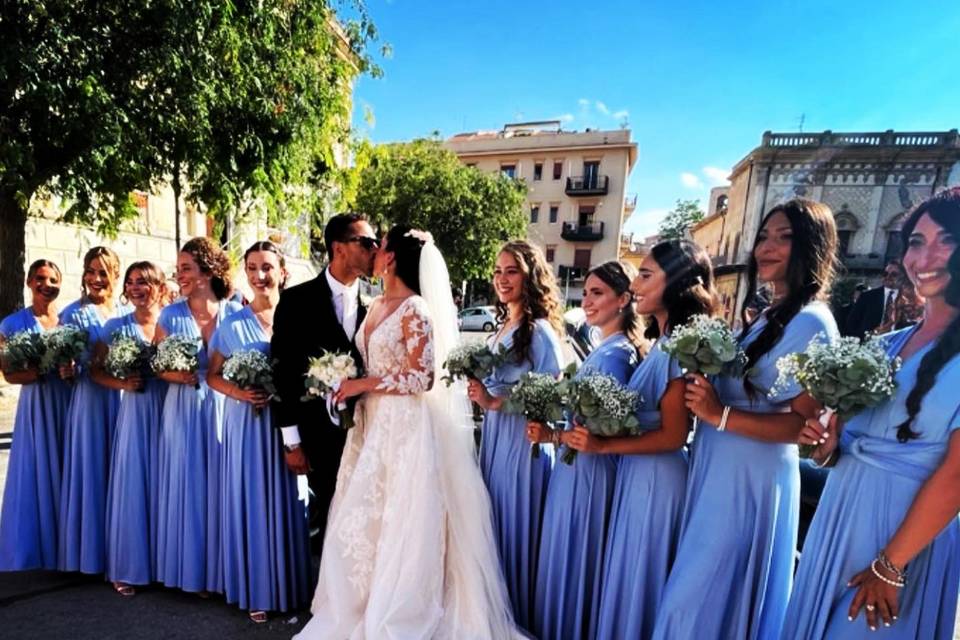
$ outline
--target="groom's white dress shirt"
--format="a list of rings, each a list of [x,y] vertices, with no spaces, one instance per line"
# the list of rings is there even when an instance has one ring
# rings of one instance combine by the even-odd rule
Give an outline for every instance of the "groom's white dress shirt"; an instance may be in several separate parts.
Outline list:
[[[348,339],[352,341],[354,337],[359,307],[359,290],[360,282],[357,278],[352,285],[345,285],[336,279],[327,267],[324,273],[331,292],[332,301],[337,318]],[[281,428],[284,445],[291,446],[298,445],[301,441],[297,424]]]

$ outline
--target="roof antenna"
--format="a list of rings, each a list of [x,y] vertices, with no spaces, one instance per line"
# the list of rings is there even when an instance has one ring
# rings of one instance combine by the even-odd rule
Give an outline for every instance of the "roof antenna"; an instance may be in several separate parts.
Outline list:
[[[798,129],[799,133],[803,133],[803,129],[805,122],[805,113],[801,113],[801,114],[798,120]]]

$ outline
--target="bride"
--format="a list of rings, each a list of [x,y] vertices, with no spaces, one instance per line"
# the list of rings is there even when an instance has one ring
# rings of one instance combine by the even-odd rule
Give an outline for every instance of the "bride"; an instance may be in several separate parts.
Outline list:
[[[372,305],[356,336],[368,377],[345,381],[333,398],[337,401],[363,394],[356,415],[357,426],[348,434],[329,516],[311,620],[296,638],[345,640],[456,638],[481,640],[517,637],[493,538],[490,503],[474,456],[472,426],[464,388],[436,383],[439,367],[459,338],[446,263],[428,233],[397,225],[387,235],[374,263],[375,274],[383,277],[384,293]]]

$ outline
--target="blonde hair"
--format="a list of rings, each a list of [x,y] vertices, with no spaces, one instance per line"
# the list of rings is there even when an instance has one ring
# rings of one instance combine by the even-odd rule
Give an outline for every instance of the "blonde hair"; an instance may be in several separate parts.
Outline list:
[[[95,259],[99,259],[108,275],[108,291],[106,295],[108,300],[112,298],[115,290],[116,284],[120,276],[120,260],[116,252],[108,247],[102,246],[95,246],[88,250],[84,256],[83,262],[84,274],[81,278],[81,289],[83,299],[88,300],[89,298],[84,279],[85,273]]]

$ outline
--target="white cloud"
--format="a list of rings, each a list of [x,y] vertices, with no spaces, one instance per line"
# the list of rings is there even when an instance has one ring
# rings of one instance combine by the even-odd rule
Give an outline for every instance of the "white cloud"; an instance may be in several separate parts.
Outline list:
[[[709,180],[713,186],[729,184],[728,183],[729,170],[709,166],[703,168],[703,173]]]
[[[559,115],[554,118],[553,119],[568,123],[573,121],[575,118],[573,114],[569,113],[565,113],[560,115]]]
[[[601,101],[596,101],[595,105],[597,110],[601,113],[609,116],[610,112],[607,106]]]
[[[578,101],[579,106],[584,108],[588,108],[590,106],[591,102],[591,101],[585,98],[580,98]]]
[[[624,119],[629,117],[629,111],[625,109],[613,112],[612,116],[617,119]]]
[[[689,172],[682,172],[680,178],[682,183],[686,188],[693,189],[701,189],[704,185],[698,176]]]
[[[646,237],[656,234],[660,223],[666,216],[670,210],[665,208],[653,208],[635,212],[627,221],[624,225],[623,231],[627,234],[633,233],[635,241],[639,241]]]

